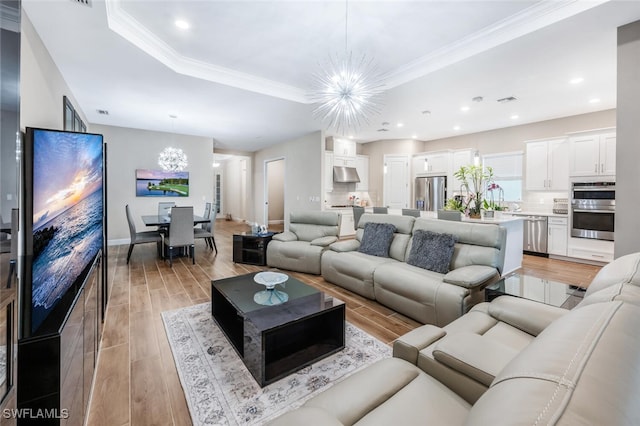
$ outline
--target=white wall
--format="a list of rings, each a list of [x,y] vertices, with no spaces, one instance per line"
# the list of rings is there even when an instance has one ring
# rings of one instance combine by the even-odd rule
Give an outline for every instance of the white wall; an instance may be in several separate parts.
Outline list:
[[[229,213],[233,220],[241,221],[248,220],[249,212],[253,205],[249,197],[251,184],[251,171],[252,159],[248,156],[234,156],[222,162],[222,208],[221,217]]]
[[[267,162],[268,201],[268,221],[274,223],[283,223],[284,219],[284,171],[285,162],[282,160]]]
[[[254,202],[254,220],[262,224],[266,222],[264,205],[265,173],[265,161],[281,158],[285,158],[285,186],[284,207],[285,226],[288,226],[289,213],[293,211],[312,210],[321,210],[322,165],[324,156],[324,132],[317,131],[295,140],[278,144],[256,152],[254,156],[253,174],[254,178],[253,198]]]
[[[109,244],[121,244],[129,241],[129,232],[125,214],[125,205],[129,204],[136,222],[138,232],[146,229],[140,218],[144,214],[157,214],[157,202],[162,201],[175,201],[177,205],[193,206],[195,214],[202,214],[205,202],[213,202],[213,178],[214,172],[212,165],[213,155],[209,138],[182,135],[111,126],[96,125],[92,125],[92,132],[103,134],[107,147],[107,220]],[[159,154],[167,145],[182,149],[187,154],[189,178],[189,197],[135,197],[135,169],[159,169],[157,162]]]
[[[93,131],[79,105],[27,16],[23,12],[22,21],[20,91],[21,102],[20,121],[22,130],[28,126],[54,129],[63,130],[63,96],[67,96],[82,118],[87,125],[88,131]]]
[[[638,211],[640,211],[640,169],[637,162],[640,157],[640,105],[638,101],[640,94],[640,80],[637,73],[640,68],[640,20],[618,28],[617,73],[617,107],[618,113],[617,124],[616,169],[617,176],[616,180],[617,194],[621,194],[616,199],[616,205],[614,254],[616,258],[626,254],[640,251],[640,229],[638,225]]]

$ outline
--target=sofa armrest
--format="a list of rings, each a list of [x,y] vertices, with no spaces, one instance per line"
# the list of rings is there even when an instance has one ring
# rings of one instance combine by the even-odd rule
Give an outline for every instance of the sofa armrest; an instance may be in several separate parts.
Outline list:
[[[443,277],[443,281],[446,283],[452,284],[467,288],[475,288],[489,281],[494,277],[498,275],[498,271],[493,267],[482,265],[470,265],[452,270]]]
[[[337,241],[337,237],[333,236],[327,236],[323,237],[317,238],[310,242],[311,245],[316,246],[326,247],[333,243]]]
[[[518,351],[495,340],[470,332],[462,332],[449,335],[439,341],[433,351],[433,355],[435,360],[489,387],[497,374],[517,355]]]
[[[488,314],[498,320],[504,322],[529,334],[536,336],[546,328],[552,322],[570,312],[565,309],[530,300],[511,296],[500,296],[492,301],[489,305]]]
[[[273,235],[272,239],[277,241],[288,242],[292,241],[296,241],[298,240],[297,235],[292,232],[288,231],[287,231]]]
[[[360,246],[360,242],[354,239],[349,240],[339,241],[334,243],[330,245],[330,250],[338,252],[344,252],[357,251]]]
[[[403,359],[417,366],[418,356],[420,351],[446,335],[446,331],[434,325],[427,324],[413,330],[394,341],[393,346],[393,357]]]

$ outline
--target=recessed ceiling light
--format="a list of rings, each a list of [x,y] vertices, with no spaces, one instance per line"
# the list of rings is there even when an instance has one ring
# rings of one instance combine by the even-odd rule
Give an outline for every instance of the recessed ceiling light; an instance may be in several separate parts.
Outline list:
[[[354,137],[355,136],[351,135],[350,134],[349,139],[354,139]]]
[[[515,120],[519,118],[519,115],[515,114],[514,114],[510,116],[510,119]]]
[[[453,130],[458,131],[462,128],[458,125],[457,125],[453,127]]]
[[[413,134],[412,137],[413,139],[417,139],[417,135],[415,134]]]
[[[601,102],[600,101],[600,99],[598,98],[593,98],[589,100],[589,103],[593,104]]]
[[[404,126],[404,124],[400,122],[398,124],[397,122],[397,127],[400,128]]]
[[[577,78],[573,78],[570,80],[569,81],[570,84],[578,84],[583,82],[584,80],[584,78],[580,77],[575,77]]]
[[[190,24],[186,21],[181,19],[179,19],[175,21],[175,26],[181,29],[185,30],[190,28]]]
[[[465,112],[469,111],[470,109],[470,107],[468,106],[462,106],[460,109],[460,111]]]

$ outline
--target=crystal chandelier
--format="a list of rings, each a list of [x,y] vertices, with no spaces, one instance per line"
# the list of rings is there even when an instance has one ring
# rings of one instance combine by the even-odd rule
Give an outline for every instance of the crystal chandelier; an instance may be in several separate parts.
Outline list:
[[[345,134],[349,131],[356,131],[363,125],[369,123],[370,117],[381,112],[381,104],[384,85],[383,79],[372,59],[367,59],[364,55],[357,59],[348,50],[348,0],[347,0],[345,15],[345,52],[343,58],[330,58],[328,64],[315,75],[315,87],[310,94],[310,100],[317,105],[313,112],[314,116],[327,123],[329,127],[333,127],[340,133]]]
[[[171,147],[167,147],[159,154],[158,164],[166,171],[183,171],[188,165],[186,153],[185,155],[181,149]]]

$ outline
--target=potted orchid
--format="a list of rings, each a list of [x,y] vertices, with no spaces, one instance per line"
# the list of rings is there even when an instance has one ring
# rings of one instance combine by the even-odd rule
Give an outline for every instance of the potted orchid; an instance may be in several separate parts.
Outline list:
[[[469,165],[471,166],[463,166],[453,174],[461,183],[460,191],[464,195],[462,203],[463,211],[469,218],[480,218],[485,199],[484,195],[490,185],[494,184],[493,179],[493,170],[490,166],[485,168],[481,166]]]

